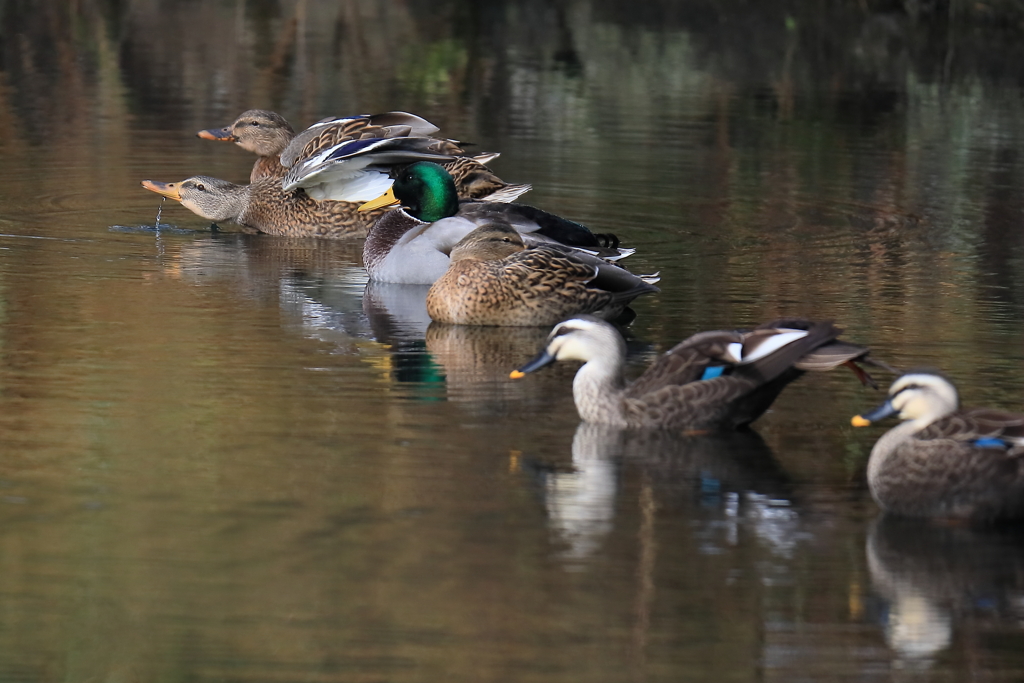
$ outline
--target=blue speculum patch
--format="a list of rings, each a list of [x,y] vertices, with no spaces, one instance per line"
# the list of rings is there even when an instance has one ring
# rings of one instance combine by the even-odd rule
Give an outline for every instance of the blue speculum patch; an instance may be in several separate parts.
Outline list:
[[[706,368],[700,380],[706,380],[713,379],[722,375],[726,366],[712,366],[707,368]]]

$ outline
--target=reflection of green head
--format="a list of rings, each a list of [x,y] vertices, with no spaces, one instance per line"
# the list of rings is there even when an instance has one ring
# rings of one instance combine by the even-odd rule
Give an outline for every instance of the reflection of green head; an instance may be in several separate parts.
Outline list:
[[[454,181],[449,173],[440,165],[428,162],[418,162],[409,166],[394,183],[393,190],[395,196],[410,215],[422,221],[431,223],[456,214],[459,208],[458,197]]]

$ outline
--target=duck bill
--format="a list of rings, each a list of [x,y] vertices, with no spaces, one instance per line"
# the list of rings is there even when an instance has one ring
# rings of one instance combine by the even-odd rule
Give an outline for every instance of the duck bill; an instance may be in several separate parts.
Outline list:
[[[381,196],[367,202],[358,207],[358,212],[364,212],[386,206],[397,205],[399,201],[394,194],[393,189],[390,189]]]
[[[221,129],[208,129],[197,132],[197,137],[209,140],[216,140],[228,142],[237,142],[237,137],[233,135],[229,126]]]
[[[180,202],[181,198],[177,183],[163,183],[158,181],[144,180],[141,183],[144,188],[160,195]]]
[[[851,424],[856,427],[862,427],[870,425],[872,423],[893,415],[898,412],[889,399],[882,404],[870,412],[860,415],[854,416],[851,421]]]
[[[549,364],[555,362],[556,358],[545,349],[540,354],[523,366],[518,369],[511,372],[509,376],[512,379],[518,379],[523,377],[528,373],[535,371]]]

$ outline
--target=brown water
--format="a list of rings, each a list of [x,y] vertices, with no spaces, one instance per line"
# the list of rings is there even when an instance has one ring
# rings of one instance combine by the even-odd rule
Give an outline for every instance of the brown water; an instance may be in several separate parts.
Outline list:
[[[534,183],[529,202],[623,237],[637,271],[661,270],[663,293],[639,302],[630,341],[636,368],[695,330],[748,325],[785,313],[831,318],[893,365],[939,365],[957,381],[966,403],[1024,409],[1024,95],[1018,17],[992,18],[983,7],[916,19],[871,3],[787,12],[771,3],[486,3],[124,2],[4,3],[0,31],[0,587],[0,680],[488,681],[1015,680],[1024,677],[1024,537],[878,520],[862,471],[878,429],[852,430],[848,418],[881,398],[844,371],[806,377],[790,388],[752,434],[705,438],[641,438],[580,425],[571,400],[572,367],[554,367],[515,383],[506,374],[534,354],[547,331],[428,327],[421,288],[366,287],[358,245],[219,233],[177,205],[164,205],[161,231],[152,230],[160,200],[138,187],[141,179],[177,180],[197,172],[243,181],[253,160],[240,150],[194,139],[195,130],[225,124],[246,107],[273,107],[299,126],[333,114],[408,109],[435,121],[451,136],[505,152],[494,168],[509,181]]]

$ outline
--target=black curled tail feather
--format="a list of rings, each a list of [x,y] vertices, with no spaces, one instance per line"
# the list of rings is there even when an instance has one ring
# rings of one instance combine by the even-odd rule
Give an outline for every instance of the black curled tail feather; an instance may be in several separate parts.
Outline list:
[[[581,247],[600,247],[604,246],[593,232],[585,226],[533,207],[521,204],[509,204],[518,214],[540,225],[539,234],[566,245]]]

